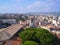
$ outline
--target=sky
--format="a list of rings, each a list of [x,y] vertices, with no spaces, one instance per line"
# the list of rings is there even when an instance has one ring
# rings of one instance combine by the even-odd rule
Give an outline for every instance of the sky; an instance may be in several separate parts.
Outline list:
[[[60,12],[60,0],[0,0],[0,13],[23,13],[36,12]]]

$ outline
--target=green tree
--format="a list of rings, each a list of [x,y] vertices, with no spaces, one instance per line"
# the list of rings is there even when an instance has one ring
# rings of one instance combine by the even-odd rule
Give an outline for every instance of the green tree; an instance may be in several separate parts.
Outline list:
[[[56,37],[48,31],[46,29],[40,28],[28,28],[26,29],[20,33],[19,32],[19,37],[21,37],[23,42],[30,40],[28,41],[34,41],[42,45],[54,45],[52,44],[56,41]]]
[[[18,18],[16,18],[16,22],[17,22],[21,19]]]
[[[39,44],[33,41],[26,41],[21,45],[37,45]]]

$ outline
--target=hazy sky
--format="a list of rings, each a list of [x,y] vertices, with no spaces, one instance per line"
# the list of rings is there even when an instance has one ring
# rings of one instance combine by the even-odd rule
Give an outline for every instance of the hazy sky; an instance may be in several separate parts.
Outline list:
[[[60,0],[0,0],[0,13],[23,13],[36,12],[60,12]]]

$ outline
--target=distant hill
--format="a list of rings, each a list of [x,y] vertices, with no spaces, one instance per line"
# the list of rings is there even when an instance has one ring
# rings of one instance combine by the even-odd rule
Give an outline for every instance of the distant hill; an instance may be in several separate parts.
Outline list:
[[[60,12],[38,12],[40,13],[36,12],[30,12],[32,13],[28,13],[26,14],[33,15],[42,14],[47,15],[51,15],[60,16]]]
[[[21,13],[17,14],[19,13],[12,14],[14,13],[10,13],[0,14],[0,16],[7,16],[10,15],[8,16],[15,15],[13,16],[25,15],[41,15],[39,14],[47,15],[51,15],[60,16],[60,12],[31,12],[29,13]]]

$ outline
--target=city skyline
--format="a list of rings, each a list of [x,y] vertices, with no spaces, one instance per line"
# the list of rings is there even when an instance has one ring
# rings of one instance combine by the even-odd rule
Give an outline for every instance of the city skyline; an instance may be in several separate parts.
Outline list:
[[[60,5],[60,0],[0,0],[0,13],[23,13],[36,12],[60,12],[60,8],[59,10],[60,6],[59,3]]]

